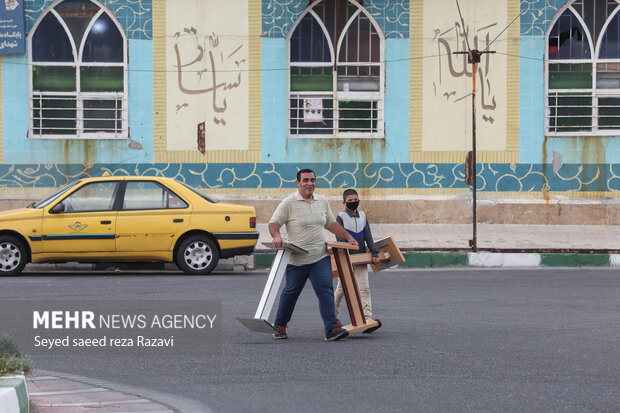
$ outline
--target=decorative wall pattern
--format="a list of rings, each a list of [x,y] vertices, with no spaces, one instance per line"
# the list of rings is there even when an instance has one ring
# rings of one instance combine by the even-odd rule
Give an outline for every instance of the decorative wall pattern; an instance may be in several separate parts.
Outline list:
[[[410,2],[402,0],[366,0],[365,3],[367,9],[380,26],[386,38],[409,38],[409,12]]]
[[[407,163],[397,164],[370,163],[366,164],[273,164],[268,163],[230,164],[187,164],[98,164],[0,165],[0,188],[52,188],[61,186],[79,177],[101,176],[105,171],[114,176],[139,175],[171,177],[198,188],[215,189],[246,188],[276,189],[281,188],[295,188],[295,177],[300,166],[311,168],[317,173],[317,187],[335,189],[352,187],[361,188],[404,189],[467,189],[464,179],[464,164]],[[501,192],[579,191],[583,192],[620,191],[620,164],[565,164],[555,174],[550,164],[479,164],[477,175],[478,191]]]
[[[152,39],[152,0],[102,0],[99,2],[111,10],[122,25],[125,31],[126,36],[130,39]],[[57,0],[25,0],[24,4],[26,27],[28,33],[35,22],[45,10],[47,10]]]
[[[522,36],[544,36],[549,24],[557,12],[568,0],[523,0],[521,3],[521,10],[522,14],[520,19],[521,33]]]
[[[263,0],[262,5],[262,35],[267,37],[278,38],[284,38],[300,13],[305,9],[307,3],[303,1],[287,0]]]
[[[307,7],[308,3],[306,0],[263,0],[262,5],[262,33],[264,37],[280,38],[284,38],[287,34],[299,15]],[[410,2],[407,0],[366,0],[365,3],[367,9],[380,26],[386,38],[409,38],[409,7]]]

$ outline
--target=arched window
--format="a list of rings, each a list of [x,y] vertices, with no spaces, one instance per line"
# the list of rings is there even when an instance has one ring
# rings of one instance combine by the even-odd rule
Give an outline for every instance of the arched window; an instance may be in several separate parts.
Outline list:
[[[384,96],[384,38],[375,22],[359,1],[347,0],[323,0],[314,2],[300,16],[289,35],[288,46],[289,77],[288,81],[289,101],[289,137],[321,137],[384,138],[383,118]]]
[[[65,0],[56,3],[43,14],[32,29],[29,48],[31,98],[30,105],[31,110],[29,138],[95,139],[128,138],[127,107],[127,41],[119,24],[108,10],[95,1],[83,0]]]
[[[547,36],[546,64],[547,94],[546,129],[549,136],[620,135],[620,37],[619,22],[620,0],[574,0],[565,5],[551,26]]]

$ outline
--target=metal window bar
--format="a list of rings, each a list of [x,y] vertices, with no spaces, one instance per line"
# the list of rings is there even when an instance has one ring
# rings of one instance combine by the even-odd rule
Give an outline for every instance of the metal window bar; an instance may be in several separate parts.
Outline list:
[[[358,17],[356,28],[357,32],[355,33],[356,47],[356,62],[360,62],[361,60],[361,29],[361,18]],[[357,71],[358,77],[359,75],[359,69],[358,67]],[[350,32],[350,27],[347,33],[348,36]]]
[[[364,16],[363,15],[364,20],[363,20],[368,27],[368,40],[367,38],[368,46],[368,57],[369,61],[373,61],[372,47],[373,41],[373,37],[375,34],[375,30],[373,26],[370,21]]]
[[[116,135],[122,134],[123,130],[122,126],[123,114],[123,101],[121,98],[105,99],[85,99],[81,103],[98,104],[103,104],[104,107],[93,107],[83,108],[83,130],[85,133],[92,132],[107,132]],[[107,104],[113,107],[105,106]],[[98,124],[101,126],[94,126]]]
[[[550,133],[572,132],[583,131],[592,131],[593,108],[592,107],[592,93],[575,93],[549,92],[547,100],[549,121],[549,129]]]
[[[553,136],[572,135],[577,131],[581,135],[604,135],[611,136],[620,134],[620,93],[611,93],[605,94],[562,92],[553,91],[548,93],[547,100],[548,110],[547,110],[549,134]]]
[[[290,137],[337,137],[341,136],[354,137],[383,137],[383,106],[380,81],[382,66],[378,56],[373,63],[373,38],[379,45],[378,33],[367,16],[359,12],[359,8],[345,0],[343,6],[338,12],[337,7],[326,7],[324,2],[317,2],[311,7],[321,21],[325,22],[332,38],[327,40],[336,41],[334,29],[338,31],[339,37],[343,35],[348,36],[341,43],[341,51],[336,50],[335,57],[339,62],[333,77],[333,92],[325,91],[294,91],[289,88],[289,97],[287,104],[289,119],[288,129]],[[305,98],[321,98],[323,103],[320,119],[304,117],[304,102]],[[376,82],[357,91],[340,89],[338,79],[346,76],[361,85],[376,78]],[[323,66],[325,62],[291,62],[291,68],[305,66]],[[363,107],[348,107],[345,102],[354,102]],[[356,20],[350,26],[346,25],[354,15]],[[314,38],[306,39],[312,49]],[[345,33],[340,33],[346,26],[348,27]],[[329,11],[334,14],[327,18]],[[340,60],[341,52],[344,62]],[[299,37],[300,42],[304,36]],[[362,45],[366,50],[361,50]],[[336,27],[332,28],[332,22]],[[355,46],[355,50],[349,50]],[[363,45],[365,40],[368,44]]]
[[[379,137],[379,125],[382,120],[383,113],[379,100],[365,98],[351,93],[347,94],[347,100],[334,101],[333,96],[324,94],[313,94],[304,92],[302,93],[292,93],[288,105],[288,109],[290,116],[290,136],[298,137],[310,135],[314,137],[328,136],[333,137],[338,135],[355,133],[360,137]],[[320,120],[314,119],[309,120],[304,115],[305,99],[318,98],[322,100],[322,114]]]
[[[43,94],[37,94],[33,94],[31,106],[33,112],[31,121],[32,131],[32,136],[44,137],[47,130],[47,135],[59,135],[64,133],[77,134],[77,128],[74,123],[76,110],[75,94],[67,93],[54,96],[47,96]],[[61,102],[67,102],[69,106],[61,106]],[[54,111],[54,116],[50,116],[50,111]],[[61,116],[66,112],[68,116]],[[64,124],[59,123],[64,122]]]
[[[597,119],[597,126],[598,130],[607,131],[615,131],[620,132],[620,94],[611,94],[607,95],[599,95],[596,97]]]
[[[290,136],[333,136],[333,122],[334,118],[333,111],[333,96],[324,92],[292,92],[288,101],[289,123],[289,132]],[[320,118],[309,120],[304,117],[305,103],[305,99],[320,99],[322,104],[321,114]]]
[[[338,74],[341,76],[351,76],[361,78],[379,78],[380,74],[381,64],[360,62],[361,63],[356,63],[338,64]]]
[[[84,134],[89,135],[98,134],[103,136],[93,136],[99,138],[111,137],[116,138],[125,137],[126,133],[128,116],[126,99],[124,95],[119,93],[99,94],[82,94],[79,98],[75,93],[33,92],[31,100],[32,114],[32,121],[31,125],[32,135],[40,138],[53,137],[60,137],[57,135],[73,134],[75,139]],[[112,107],[90,107],[84,108],[84,102],[90,102],[96,104],[103,104],[108,103]],[[62,102],[74,102],[69,107],[62,106]],[[68,123],[72,122],[76,125],[72,127]],[[62,116],[65,112],[70,116]],[[59,122],[67,122],[59,126]],[[99,125],[93,126],[98,121]]]

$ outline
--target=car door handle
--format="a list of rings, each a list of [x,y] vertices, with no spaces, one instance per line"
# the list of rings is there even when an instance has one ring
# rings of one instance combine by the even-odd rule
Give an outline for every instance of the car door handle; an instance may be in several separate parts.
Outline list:
[[[178,219],[173,219],[173,222],[176,223],[180,223],[184,221],[184,219],[180,218],[176,218]]]
[[[100,221],[100,223],[105,225],[110,224],[111,224],[111,221],[109,220],[104,220]]]

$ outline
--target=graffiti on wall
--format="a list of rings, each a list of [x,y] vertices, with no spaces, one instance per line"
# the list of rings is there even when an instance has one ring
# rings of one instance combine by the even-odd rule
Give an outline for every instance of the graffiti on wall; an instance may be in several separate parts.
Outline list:
[[[189,0],[175,0],[167,10],[167,96],[168,150],[197,150],[204,154],[210,150],[248,149],[248,79],[249,57],[247,2],[239,0],[232,1],[216,0],[208,2],[197,2]],[[224,24],[232,20],[236,21],[236,25]]]
[[[198,38],[196,28],[186,28],[182,30],[191,36],[182,37],[180,31],[172,35],[175,39],[174,46],[178,86],[179,91],[186,95],[209,95],[211,108],[215,115],[212,120],[213,124],[225,126],[226,122],[224,116],[228,107],[226,98],[227,92],[240,86],[242,82],[242,74],[241,70],[246,68],[247,62],[245,58],[236,59],[238,53],[245,46],[241,43],[230,52],[221,49],[218,36],[214,33],[206,37],[207,41],[207,51]],[[180,47],[187,47],[195,50],[190,62],[183,61],[180,52]],[[188,103],[176,104],[176,112],[192,109]],[[226,66],[225,61],[233,63],[239,71],[235,72],[221,68]],[[186,80],[189,77],[197,78],[198,82]],[[206,83],[205,87],[200,87],[204,76]],[[225,80],[232,77],[231,81]]]
[[[472,97],[472,64],[468,63],[468,54],[454,54],[468,51],[467,40],[471,49],[484,50],[507,25],[507,8],[504,2],[499,3],[489,0],[461,1],[465,27],[461,22],[455,2],[442,1],[425,3],[424,12],[424,32],[423,54],[426,58],[423,64],[423,120],[423,151],[441,151],[470,150],[472,123],[471,107]],[[476,70],[477,139],[479,150],[506,150],[506,136],[507,94],[506,87],[507,77],[506,40],[493,43],[492,48],[497,54],[483,54]],[[443,121],[448,113],[452,122]]]
[[[437,70],[438,78],[433,81],[434,94],[443,96],[448,101],[457,103],[471,96],[471,92],[461,96],[457,94],[457,90],[451,90],[449,82],[442,83],[443,77],[458,78],[472,78],[473,65],[468,63],[468,56],[464,54],[453,54],[453,52],[468,50],[464,31],[460,22],[454,22],[452,27],[444,31],[439,28],[434,29],[435,36],[434,40],[437,44]],[[484,112],[481,117],[485,122],[494,123],[493,112],[497,107],[496,98],[492,90],[492,84],[489,75],[492,62],[488,54],[483,54],[479,65],[477,65],[477,80],[480,90],[477,94],[477,98],[481,99],[481,107]],[[493,23],[477,30],[470,45],[473,50],[485,50],[492,40],[490,36],[490,29],[495,29],[499,23]],[[457,48],[453,49],[449,36],[455,33]],[[481,34],[485,38],[480,42]]]

